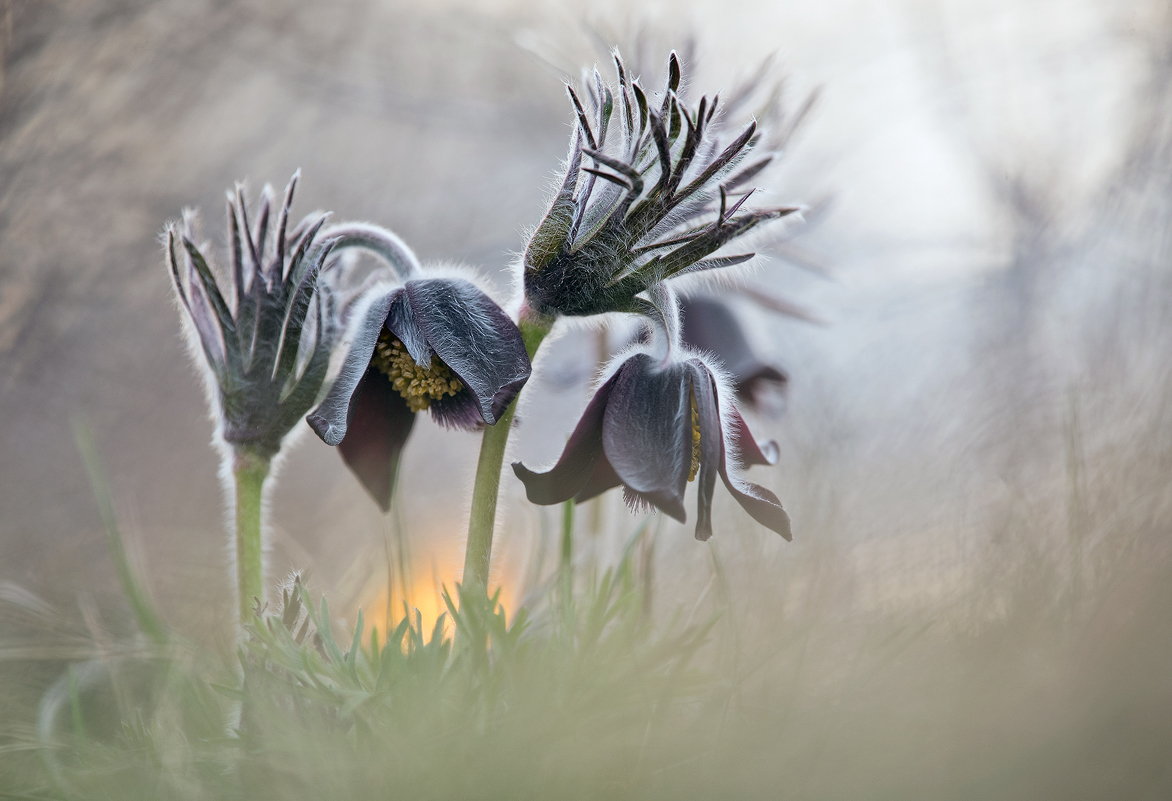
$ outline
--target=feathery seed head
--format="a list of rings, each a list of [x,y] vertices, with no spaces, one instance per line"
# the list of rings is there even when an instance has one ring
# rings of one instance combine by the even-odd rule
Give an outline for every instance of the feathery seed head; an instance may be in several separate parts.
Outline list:
[[[578,119],[565,176],[546,216],[531,236],[523,257],[525,297],[530,307],[544,315],[575,315],[640,311],[636,296],[665,279],[714,268],[730,266],[752,259],[753,253],[708,257],[761,223],[792,214],[797,208],[741,209],[752,192],[743,187],[771,162],[770,155],[745,164],[759,137],[755,121],[725,144],[720,135],[719,99],[704,97],[691,109],[678,96],[682,73],[675,52],[670,56],[667,84],[656,105],[635,80],[630,79],[618,54],[614,55],[618,81],[616,87],[607,86],[595,70],[592,84],[587,85],[590,114],[572,87],[567,89]]]

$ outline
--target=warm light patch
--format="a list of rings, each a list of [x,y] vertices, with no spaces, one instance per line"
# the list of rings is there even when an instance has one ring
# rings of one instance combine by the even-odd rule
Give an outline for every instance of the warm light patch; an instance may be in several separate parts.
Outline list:
[[[440,572],[433,570],[425,575],[421,574],[409,576],[405,593],[398,573],[391,582],[387,582],[385,574],[374,590],[368,594],[360,605],[362,609],[367,633],[373,625],[378,628],[380,639],[385,638],[385,632],[394,630],[405,617],[405,603],[413,619],[417,609],[425,636],[429,638],[438,618],[448,611],[442,595],[445,586],[454,599],[456,583],[462,578],[459,570]],[[510,619],[516,610],[516,600],[511,581],[500,585],[500,602],[504,607]],[[449,617],[445,619],[444,636],[451,637],[454,633],[454,625]]]

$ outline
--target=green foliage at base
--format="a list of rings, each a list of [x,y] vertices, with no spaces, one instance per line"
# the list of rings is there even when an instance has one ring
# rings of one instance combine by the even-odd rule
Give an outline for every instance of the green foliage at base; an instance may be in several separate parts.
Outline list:
[[[658,633],[645,621],[640,590],[629,557],[582,592],[570,611],[560,603],[534,618],[522,609],[509,619],[497,600],[468,593],[446,598],[449,610],[428,633],[417,611],[388,634],[364,628],[362,617],[340,642],[325,598],[315,602],[299,578],[285,591],[279,610],[262,612],[249,627],[235,665],[219,664],[172,635],[166,644],[112,659],[88,661],[72,669],[47,692],[40,706],[36,761],[29,760],[20,781],[28,798],[370,798],[401,794],[416,798],[476,798],[641,796],[666,763],[687,757],[687,744],[705,742],[697,727],[707,682],[690,664],[712,625],[673,625]],[[449,615],[455,634],[444,634]]]

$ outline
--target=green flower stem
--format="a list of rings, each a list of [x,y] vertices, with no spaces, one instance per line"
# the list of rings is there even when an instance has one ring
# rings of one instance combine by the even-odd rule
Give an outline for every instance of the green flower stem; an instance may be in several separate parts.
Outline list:
[[[559,589],[564,618],[568,623],[572,618],[573,592],[573,539],[575,516],[575,503],[572,497],[562,504],[562,531],[559,564]]]
[[[481,593],[487,593],[497,503],[502,466],[517,403],[515,398],[495,424],[485,428],[475,477],[462,584],[466,591],[476,587]],[[528,355],[532,361],[541,343],[552,328],[553,318],[523,312],[519,324]]]
[[[235,449],[233,465],[236,493],[236,554],[240,621],[243,626],[254,617],[253,609],[258,599],[263,605],[264,597],[263,570],[262,521],[263,510],[262,499],[263,486],[270,470],[270,460],[250,450]]]

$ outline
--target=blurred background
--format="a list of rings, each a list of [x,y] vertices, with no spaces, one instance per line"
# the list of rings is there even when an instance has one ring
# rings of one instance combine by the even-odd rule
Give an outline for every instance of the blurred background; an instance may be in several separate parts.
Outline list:
[[[824,325],[782,317],[731,294],[759,354],[790,373],[784,411],[749,417],[756,434],[779,440],[782,464],[749,475],[778,493],[794,520],[792,545],[758,527],[720,492],[712,543],[695,543],[689,527],[655,520],[640,559],[654,579],[656,614],[724,609],[745,680],[788,723],[755,739],[795,788],[872,797],[1101,797],[1160,798],[1172,791],[1172,542],[1172,361],[1172,241],[1172,11],[1156,0],[909,0],[889,3],[468,1],[196,2],[189,0],[0,0],[0,587],[8,598],[34,596],[61,612],[92,607],[116,631],[127,618],[70,421],[84,418],[96,433],[132,553],[165,617],[190,635],[222,644],[232,607],[218,465],[202,388],[183,345],[157,235],[186,205],[202,208],[206,238],[223,245],[223,191],[245,177],[253,191],[303,170],[295,213],[319,209],[392,227],[424,258],[473,265],[507,297],[524,230],[539,220],[572,127],[562,77],[592,63],[610,70],[601,41],[630,48],[646,87],[660,87],[668,49],[679,48],[696,94],[730,90],[772,55],[791,110],[817,91],[817,102],[762,187],[768,202],[812,204],[809,228],[756,262],[742,280],[814,311]],[[458,579],[478,438],[421,421],[405,453],[398,508],[385,519],[331,450],[309,434],[287,456],[272,503],[271,579],[302,568],[344,613],[381,608],[404,597],[434,617],[437,585]],[[588,397],[599,335],[573,329],[549,348],[526,392],[512,454],[534,466],[554,460]],[[520,483],[505,475],[493,573],[510,608],[550,576],[559,511],[528,506]],[[577,512],[582,569],[611,564],[638,524],[616,495]]]

